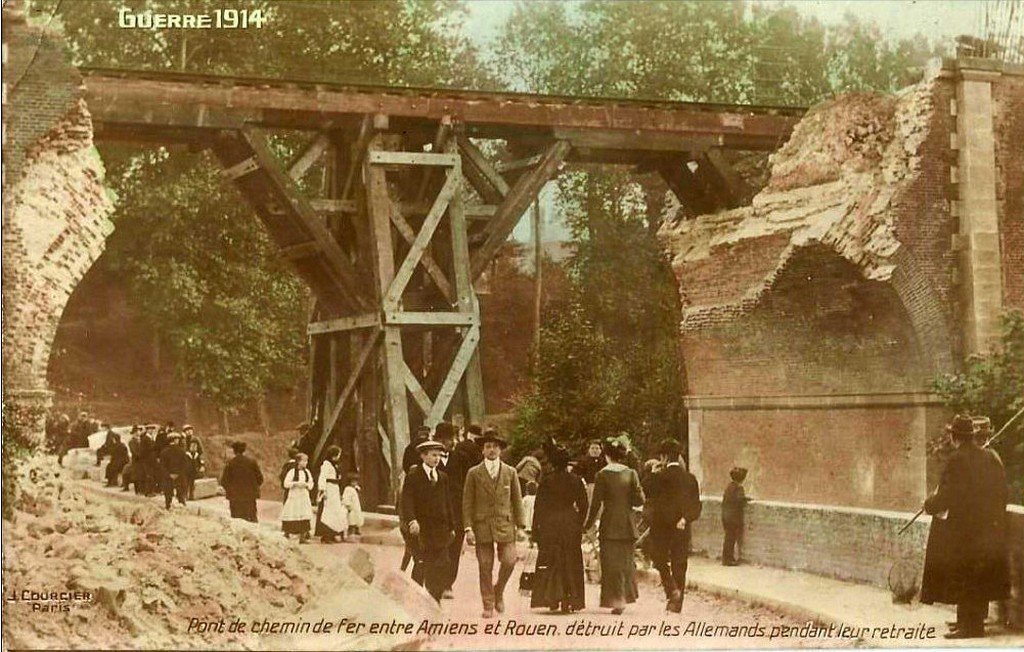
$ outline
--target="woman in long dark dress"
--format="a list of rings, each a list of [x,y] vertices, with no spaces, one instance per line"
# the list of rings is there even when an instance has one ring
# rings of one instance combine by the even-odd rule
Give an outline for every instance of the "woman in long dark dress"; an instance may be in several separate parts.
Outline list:
[[[569,454],[564,448],[553,446],[546,451],[552,470],[543,475],[536,498],[532,527],[533,536],[538,545],[537,567],[531,597],[531,608],[544,608],[565,613],[581,610],[585,607],[584,569],[581,543],[584,519],[587,513],[588,503],[585,486],[581,478],[568,470]]]
[[[631,508],[643,506],[645,498],[636,472],[624,464],[628,452],[624,444],[618,441],[610,441],[605,446],[605,454],[608,464],[596,474],[593,495],[584,530],[590,530],[600,515],[599,536],[601,575],[601,588],[600,607],[610,608],[613,614],[621,614],[627,604],[635,602],[638,596],[634,550],[638,534]]]

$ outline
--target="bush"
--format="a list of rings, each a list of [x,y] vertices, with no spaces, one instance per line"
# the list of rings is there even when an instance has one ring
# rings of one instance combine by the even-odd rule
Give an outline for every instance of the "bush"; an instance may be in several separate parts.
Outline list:
[[[21,405],[6,396],[3,407],[2,418],[3,445],[2,450],[2,472],[3,520],[12,519],[15,501],[18,491],[18,465],[35,449],[31,434],[32,430],[39,427],[44,414],[43,408]]]

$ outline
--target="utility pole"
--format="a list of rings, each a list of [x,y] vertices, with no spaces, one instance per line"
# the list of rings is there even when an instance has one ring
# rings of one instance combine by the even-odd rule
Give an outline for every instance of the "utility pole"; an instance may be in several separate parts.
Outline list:
[[[539,198],[533,203],[532,220],[532,230],[533,234],[535,274],[534,287],[534,350],[539,362],[539,351],[542,310],[542,231],[540,202]]]

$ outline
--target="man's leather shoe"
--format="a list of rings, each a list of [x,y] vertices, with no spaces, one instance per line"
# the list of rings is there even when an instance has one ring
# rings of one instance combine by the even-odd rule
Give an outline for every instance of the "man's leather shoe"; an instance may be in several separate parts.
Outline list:
[[[985,635],[983,631],[979,632],[959,629],[956,629],[944,635],[944,638],[949,639],[960,639],[983,638]]]
[[[494,617],[494,613],[493,609],[486,609],[486,607],[482,613],[482,618],[486,619],[490,619]]]
[[[503,601],[503,597],[497,597],[495,601],[495,610],[498,613],[504,613],[505,609],[504,603]]]
[[[667,602],[666,610],[673,613],[681,613],[683,600],[682,594],[679,590],[675,590]]]

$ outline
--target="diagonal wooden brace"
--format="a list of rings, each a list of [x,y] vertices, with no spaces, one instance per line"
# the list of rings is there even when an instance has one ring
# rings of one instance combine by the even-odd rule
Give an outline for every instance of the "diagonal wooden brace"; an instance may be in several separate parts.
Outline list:
[[[429,250],[425,248],[421,261],[428,274],[449,304],[455,303],[455,299],[452,287],[443,271],[434,259]],[[416,234],[412,227],[402,215],[398,204],[393,204],[390,215],[392,222],[398,231],[411,247],[416,242]]]
[[[322,432],[314,451],[313,460],[319,460],[322,450],[335,426],[338,419],[353,392],[367,362],[376,349],[381,334],[381,330],[375,330],[369,334],[360,351],[356,357],[350,374],[329,416],[324,422]]]

